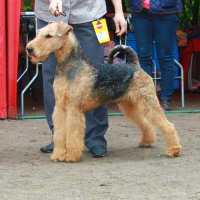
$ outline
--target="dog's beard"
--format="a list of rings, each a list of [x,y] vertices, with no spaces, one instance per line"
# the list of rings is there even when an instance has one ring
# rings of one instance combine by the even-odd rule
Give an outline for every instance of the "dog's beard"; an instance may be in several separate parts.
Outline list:
[[[48,56],[36,57],[38,56],[33,55],[29,55],[29,61],[30,59],[31,63],[36,64],[42,62],[47,59]]]

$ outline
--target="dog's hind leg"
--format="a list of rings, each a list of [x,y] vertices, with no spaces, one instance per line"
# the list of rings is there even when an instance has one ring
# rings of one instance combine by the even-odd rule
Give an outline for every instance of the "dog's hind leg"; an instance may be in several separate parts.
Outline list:
[[[174,125],[170,122],[169,122],[160,106],[155,106],[153,110],[155,111],[151,113],[151,121],[155,126],[159,128],[165,139],[167,146],[167,155],[170,157],[175,157],[179,156],[181,148],[181,146],[179,142],[179,139],[177,131]]]
[[[141,137],[139,145],[141,147],[150,147],[154,142],[156,138],[156,134],[154,128],[151,123],[147,120],[143,114],[138,108],[137,103],[130,102],[126,101],[123,101],[118,105],[120,109],[125,115],[128,119],[135,123],[139,128],[141,132]]]
[[[180,156],[179,155],[181,147],[179,141],[178,135],[176,130],[173,124],[168,121],[161,107],[160,106],[159,102],[155,97],[150,106],[149,103],[145,103],[145,100],[141,100],[136,103],[131,102],[127,103],[122,102],[120,105],[121,110],[123,111],[128,118],[133,120],[139,127],[142,133],[142,137],[140,142],[140,146],[147,146],[151,144],[155,139],[155,135],[154,128],[159,128],[161,132],[164,136],[166,141],[167,147],[167,155],[170,157]],[[148,102],[151,102],[150,98]]]
[[[170,157],[174,157],[179,156],[181,148],[181,146],[179,142],[179,138],[175,127],[166,117],[162,108],[161,107],[156,95],[149,95],[148,98],[144,98],[142,102],[141,100],[141,104],[143,108],[143,113],[147,120],[156,128],[158,128],[163,135],[165,139],[167,146],[167,155]]]
[[[119,105],[121,109],[125,114],[126,116],[137,124],[141,130],[142,136],[140,143],[141,146],[147,146],[154,142],[155,137],[155,133],[154,129],[159,128],[161,132],[164,136],[166,141],[167,147],[167,153],[169,157],[174,157],[179,155],[181,147],[179,141],[178,135],[176,130],[173,124],[168,121],[161,107],[158,99],[156,95],[154,85],[152,80],[150,76],[149,76],[140,69],[135,75],[132,83],[129,88],[128,92],[122,97]]]

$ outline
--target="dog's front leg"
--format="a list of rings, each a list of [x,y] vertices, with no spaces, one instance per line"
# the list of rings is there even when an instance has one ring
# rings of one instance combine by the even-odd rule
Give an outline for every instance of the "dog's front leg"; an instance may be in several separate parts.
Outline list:
[[[51,160],[56,161],[64,161],[66,157],[66,135],[65,130],[66,114],[63,109],[62,105],[57,103],[56,104],[54,108],[53,116],[54,130],[54,149],[53,153],[51,157]]]
[[[79,111],[79,110],[76,106],[68,105],[66,122],[65,126],[66,130],[66,147],[67,151],[66,153],[66,157],[65,161],[68,162],[75,162],[79,161],[80,158],[84,149],[84,145],[85,127],[85,116],[83,112]]]
[[[59,135],[55,135],[54,139],[55,145],[55,149],[51,158],[52,160],[56,160],[68,162],[75,162],[79,161],[80,158],[84,149],[84,142],[85,122],[85,118],[84,114],[75,107],[74,107],[69,104],[68,104],[66,109],[65,110],[66,119],[65,117],[65,123],[62,125],[65,130],[65,136],[63,137]],[[64,155],[60,154],[60,149],[63,144],[65,144],[65,148]]]

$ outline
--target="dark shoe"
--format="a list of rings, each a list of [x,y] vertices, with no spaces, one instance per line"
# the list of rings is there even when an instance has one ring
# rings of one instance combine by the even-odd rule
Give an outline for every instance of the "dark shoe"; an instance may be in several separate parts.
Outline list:
[[[104,157],[107,152],[107,151],[106,147],[97,145],[98,146],[95,146],[90,149],[90,153],[92,154],[94,158],[100,158]]]
[[[161,104],[162,109],[165,111],[169,111],[170,109],[170,100],[162,99],[160,104]]]
[[[40,148],[40,151],[44,153],[52,153],[52,152],[54,148],[54,144],[52,141],[51,143],[45,146]]]

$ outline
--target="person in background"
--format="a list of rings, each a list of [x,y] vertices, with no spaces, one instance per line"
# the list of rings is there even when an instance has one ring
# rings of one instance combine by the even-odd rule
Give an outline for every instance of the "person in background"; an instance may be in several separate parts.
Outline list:
[[[170,110],[170,102],[172,99],[173,86],[174,78],[174,61],[173,50],[176,38],[176,30],[178,23],[178,12],[182,11],[182,0],[130,0],[130,5],[132,12],[132,20],[136,39],[137,51],[139,58],[140,63],[142,68],[151,76],[152,70],[153,48],[153,41],[155,41],[155,45],[159,64],[161,72],[161,90],[160,97],[161,105],[164,111]]]
[[[106,5],[105,0],[43,0],[35,0],[35,14],[37,18],[37,28],[39,29],[45,26],[51,21],[63,21],[70,24],[73,28],[75,34],[78,39],[83,50],[86,56],[91,62],[102,63],[104,62],[104,53],[103,44],[98,43],[97,37],[92,24],[92,21],[102,18],[106,13]],[[107,150],[107,143],[104,136],[108,126],[107,105],[102,106],[86,113],[86,125],[85,144],[86,146],[94,157],[102,157],[106,154]],[[53,87],[54,76],[56,68],[56,61],[55,56],[53,53],[49,58],[42,63],[43,81],[44,105],[47,121],[53,136],[53,127],[52,115],[54,107],[55,102],[54,98]],[[123,12],[121,0],[112,0],[115,10],[115,18],[114,18],[116,29],[115,33],[119,36],[126,32],[126,23]],[[53,140],[50,144],[41,148],[41,151],[45,153],[53,152],[54,145]],[[64,10],[66,16],[62,16]]]

